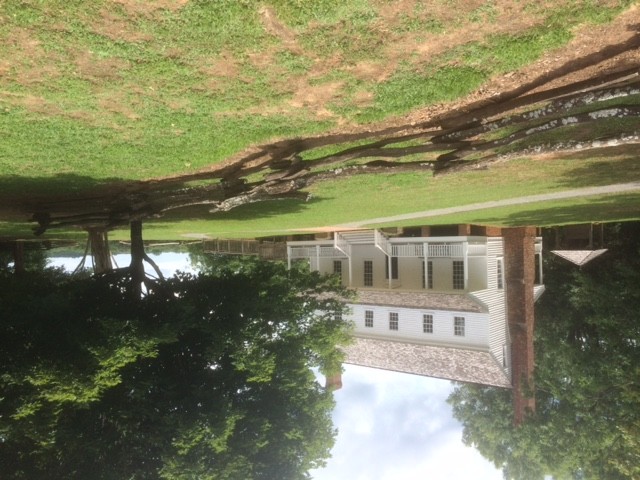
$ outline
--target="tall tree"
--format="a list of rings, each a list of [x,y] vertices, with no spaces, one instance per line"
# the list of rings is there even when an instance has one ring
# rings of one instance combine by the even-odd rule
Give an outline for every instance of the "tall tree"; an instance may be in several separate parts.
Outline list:
[[[10,270],[16,273],[23,273],[27,270],[43,270],[47,264],[46,248],[50,248],[48,242],[33,242],[17,239],[13,240],[8,240],[0,241],[0,270]]]
[[[196,275],[179,274],[138,299],[122,293],[123,282],[109,274],[82,280],[45,274],[29,280],[6,275],[0,297],[0,354],[4,360],[0,384],[3,401],[0,405],[0,462],[3,466],[3,478],[164,478],[235,479],[308,478],[307,471],[322,465],[330,451],[335,433],[331,423],[332,396],[320,386],[310,368],[314,366],[326,371],[341,363],[340,344],[348,340],[348,325],[340,319],[344,291],[331,279],[297,269],[288,272],[283,264],[249,261]]]
[[[610,252],[580,269],[557,257],[548,257],[545,266],[545,281],[547,289],[536,310],[536,388],[537,410],[520,429],[510,429],[506,422],[509,416],[508,393],[482,387],[458,386],[450,399],[456,417],[463,422],[465,443],[475,446],[485,456],[504,469],[506,478],[524,478],[541,479],[547,473],[559,478],[601,479],[636,478],[640,477],[640,454],[638,449],[640,429],[640,325],[636,320],[640,308],[640,240],[637,223],[608,226]]]

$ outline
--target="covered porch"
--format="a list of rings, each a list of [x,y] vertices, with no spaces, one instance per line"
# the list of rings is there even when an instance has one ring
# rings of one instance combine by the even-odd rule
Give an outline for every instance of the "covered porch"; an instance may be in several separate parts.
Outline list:
[[[471,272],[470,265],[479,270],[486,267],[487,245],[486,237],[474,236],[434,237],[390,237],[378,230],[365,230],[361,231],[335,232],[333,240],[293,241],[287,242],[287,255],[289,267],[293,261],[304,259],[308,261],[311,269],[325,273],[344,273],[343,284],[359,288],[374,287],[375,275],[376,270],[384,269],[386,287],[390,289],[403,287],[401,278],[413,278],[413,283],[407,288],[429,288],[429,275],[433,275],[432,267],[445,264],[442,260],[447,259],[456,271],[455,290],[468,290]],[[416,283],[422,276],[422,286]],[[406,275],[399,275],[399,269],[403,270]],[[381,287],[378,280],[376,287]],[[342,268],[343,260],[346,268]],[[365,280],[359,281],[360,276]]]

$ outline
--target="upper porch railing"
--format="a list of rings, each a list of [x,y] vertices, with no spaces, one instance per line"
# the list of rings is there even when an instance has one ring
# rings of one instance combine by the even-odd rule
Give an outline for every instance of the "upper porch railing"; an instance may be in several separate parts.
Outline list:
[[[245,239],[212,239],[203,242],[204,251],[206,252],[223,254],[228,255],[238,255],[257,256],[267,259],[286,259],[287,255],[286,246],[285,242],[260,242],[255,240]]]
[[[334,249],[339,251],[346,256],[349,257],[351,256],[351,246],[347,239],[342,235],[336,231],[334,239]]]
[[[543,250],[542,237],[536,237],[534,245],[536,255],[537,254],[541,254]]]
[[[317,245],[315,246],[289,246],[289,252],[290,258],[294,259],[315,257],[326,258],[343,258],[345,257],[344,253],[336,249],[332,246],[327,246]]]
[[[464,257],[466,246],[467,252],[467,256],[479,256],[486,255],[486,244],[482,243],[454,242],[426,242],[422,241],[421,243],[390,243],[390,252],[391,256],[402,257],[419,257],[440,258],[460,258]]]
[[[464,243],[428,243],[428,257],[432,258],[434,257],[439,258],[462,257],[464,256]]]
[[[375,246],[384,252],[385,254],[393,256],[392,251],[391,245],[387,237],[383,233],[376,229],[374,232],[374,242]]]
[[[484,256],[487,254],[487,247],[486,240],[474,237],[450,237],[441,239],[423,237],[409,238],[388,238],[382,233],[375,230],[369,234],[369,240],[365,238],[366,233],[356,232],[336,233],[333,241],[328,240],[296,242],[288,242],[291,253],[291,258],[319,257],[326,258],[339,258],[350,257],[353,253],[353,248],[359,244],[365,244],[374,245],[389,256],[400,257],[458,258]]]

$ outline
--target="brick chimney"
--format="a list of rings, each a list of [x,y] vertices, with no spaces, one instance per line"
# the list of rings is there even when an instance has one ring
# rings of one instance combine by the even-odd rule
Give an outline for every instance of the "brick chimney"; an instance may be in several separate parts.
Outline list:
[[[508,324],[511,336],[511,357],[514,413],[513,422],[515,426],[521,425],[527,413],[534,413],[536,407],[534,393],[533,375],[534,369],[534,348],[533,344],[534,322],[534,293],[533,289],[535,280],[535,243],[536,231],[535,226],[503,229]]]
[[[342,388],[342,376],[341,372],[337,372],[339,373],[330,374],[326,376],[325,384],[325,388],[329,391],[333,391],[338,390]]]

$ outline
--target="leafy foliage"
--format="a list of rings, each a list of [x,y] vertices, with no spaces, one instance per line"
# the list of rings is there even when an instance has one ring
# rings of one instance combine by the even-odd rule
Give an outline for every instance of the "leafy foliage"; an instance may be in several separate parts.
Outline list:
[[[637,321],[637,313],[640,309],[640,272],[638,223],[607,226],[612,237],[608,257],[597,259],[580,270],[558,258],[548,258],[545,267],[546,292],[537,310],[536,339],[536,394],[537,410],[520,429],[513,429],[510,424],[511,402],[509,393],[490,388],[459,386],[449,400],[453,407],[455,416],[464,423],[464,442],[476,446],[481,453],[503,469],[507,478],[542,479],[546,473],[561,478],[600,479],[637,478],[640,473],[640,456],[638,452],[640,384],[638,377],[640,361],[640,328]]]
[[[0,462],[3,466],[3,478],[88,478],[111,479],[134,478],[198,479],[307,478],[307,471],[322,465],[329,454],[335,433],[329,416],[333,406],[332,395],[318,384],[310,368],[331,369],[342,360],[337,346],[348,338],[348,325],[339,319],[344,291],[333,280],[298,270],[287,271],[282,264],[248,261],[239,269],[228,265],[197,275],[179,274],[138,300],[123,294],[123,284],[108,276],[78,280],[47,271],[22,277],[1,275],[0,355],[3,359],[0,416]]]
[[[35,248],[28,248],[22,251],[22,260],[24,270],[41,271],[47,266],[47,260],[46,251],[38,246]],[[7,272],[11,270],[15,271],[15,242],[0,242],[0,271],[4,271]]]

